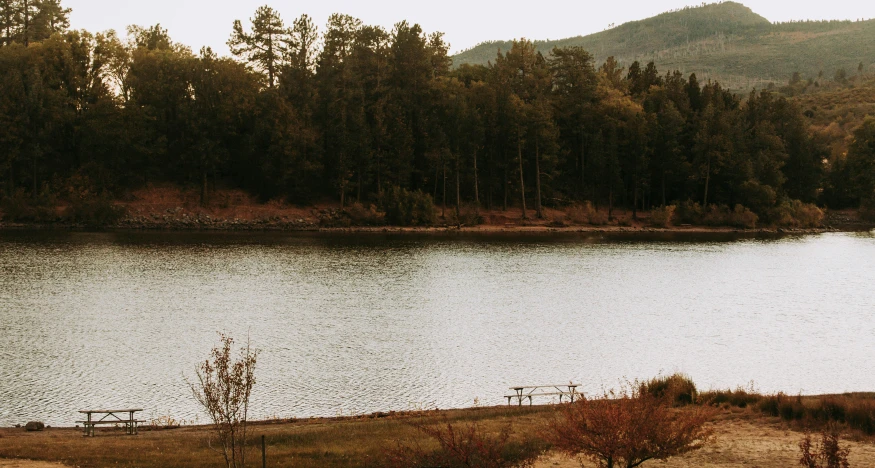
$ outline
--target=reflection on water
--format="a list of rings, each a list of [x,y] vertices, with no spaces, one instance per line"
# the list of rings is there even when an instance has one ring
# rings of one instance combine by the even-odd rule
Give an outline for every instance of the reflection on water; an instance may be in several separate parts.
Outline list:
[[[253,406],[256,417],[330,415],[426,406],[451,407],[471,405],[476,397],[484,404],[500,404],[508,386],[580,381],[585,391],[597,391],[620,380],[683,370],[703,387],[733,387],[753,381],[759,390],[812,393],[875,390],[875,320],[875,235],[865,233],[779,238],[656,237],[651,239],[596,236],[441,236],[124,233],[8,232],[0,233],[0,426],[40,419],[54,425],[71,425],[79,408],[129,405],[146,408],[145,416],[193,418],[198,412],[184,381],[224,330],[261,348]]]

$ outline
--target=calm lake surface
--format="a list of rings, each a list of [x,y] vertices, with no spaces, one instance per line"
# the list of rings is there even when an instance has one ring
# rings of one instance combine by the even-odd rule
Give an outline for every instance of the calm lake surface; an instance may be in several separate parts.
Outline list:
[[[419,236],[237,233],[93,233],[21,231],[0,233],[0,426],[39,420],[55,425],[73,426],[79,408],[142,407],[146,418],[193,419],[199,413],[185,381],[217,341],[217,330],[251,341],[261,352],[252,407],[255,417],[307,417],[429,407],[443,408],[503,403],[508,386],[579,382],[586,393],[617,386],[621,378],[649,378],[660,373],[687,372],[703,389],[754,385],[757,390],[814,393],[875,390],[875,233],[847,233],[764,239],[721,236],[647,238],[562,235]]]

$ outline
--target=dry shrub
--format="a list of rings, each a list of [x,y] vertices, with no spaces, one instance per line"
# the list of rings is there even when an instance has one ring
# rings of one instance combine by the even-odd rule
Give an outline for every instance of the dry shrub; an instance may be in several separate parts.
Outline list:
[[[815,228],[820,226],[824,217],[823,211],[813,204],[806,204],[798,200],[793,200],[789,201],[784,201],[772,210],[769,217],[776,225],[783,226],[803,228]]]
[[[751,405],[758,403],[763,398],[760,394],[740,388],[735,390],[715,390],[699,393],[698,401],[704,404],[719,406],[725,404],[741,408],[745,408]]]
[[[669,376],[660,376],[644,382],[640,384],[639,388],[641,393],[647,393],[657,398],[664,399],[675,406],[684,406],[696,402],[698,394],[695,384],[689,376],[681,373],[676,373]]]
[[[584,201],[586,202],[573,204],[567,209],[566,214],[567,221],[573,224],[605,225],[609,222],[607,214],[599,211],[595,209],[590,201]]]
[[[842,448],[840,444],[840,437],[838,432],[834,427],[821,432],[821,440],[815,445],[812,441],[811,433],[807,432],[799,444],[801,455],[799,464],[806,468],[849,468],[848,456],[850,452],[850,448]]]
[[[747,208],[741,205],[736,205],[728,217],[726,224],[736,227],[751,229],[755,228],[758,221],[758,216]]]
[[[851,429],[858,430],[867,435],[875,435],[875,400],[869,398],[842,396],[825,396],[816,401],[806,405],[801,396],[790,397],[782,393],[777,394],[763,397],[759,403],[759,407],[761,411],[772,416],[780,417],[787,421],[802,421],[809,425],[827,425],[835,423],[844,424]]]
[[[715,414],[714,408],[701,406],[680,410],[672,409],[664,398],[659,398],[632,385],[632,391],[606,393],[599,399],[583,399],[560,407],[559,416],[545,428],[545,438],[557,449],[569,456],[584,456],[607,468],[621,467],[633,468],[650,459],[662,460],[696,450],[711,440],[713,431],[705,425]]]
[[[470,204],[463,204],[460,209],[457,217],[454,209],[446,215],[446,222],[448,225],[469,226],[477,226],[484,223],[484,219],[476,205]]]
[[[650,213],[650,222],[653,226],[662,227],[671,227],[672,221],[676,207],[675,205],[669,205],[652,209]]]
[[[385,466],[400,468],[503,468],[532,466],[534,460],[545,452],[543,443],[535,440],[522,443],[511,441],[512,429],[511,424],[504,425],[497,434],[488,434],[477,422],[454,424],[445,417],[439,425],[430,425],[420,421],[410,423],[414,428],[437,443],[437,449],[425,449],[419,444],[401,444],[395,449],[387,452]]]
[[[684,224],[694,224],[712,226],[727,226],[750,229],[755,228],[759,219],[758,215],[742,205],[738,204],[732,209],[725,205],[710,205],[704,209],[698,202],[686,201],[677,205],[677,209],[675,213],[675,221]]]
[[[351,225],[360,226],[374,226],[384,224],[384,215],[378,212],[376,206],[372,204],[366,208],[360,203],[355,203],[345,209],[344,212],[349,219]]]
[[[860,218],[866,221],[875,222],[875,198],[870,199],[866,199],[862,201],[860,206],[859,213]]]
[[[210,358],[201,363],[196,369],[197,381],[188,383],[193,395],[209,416],[213,425],[213,429],[221,448],[221,452],[229,468],[245,467],[245,444],[247,435],[249,402],[252,388],[255,383],[254,373],[258,352],[250,349],[249,341],[239,350],[239,358],[235,360],[232,356],[233,338],[220,333],[221,345],[211,349]]]
[[[675,213],[675,222],[682,224],[701,224],[703,219],[704,211],[699,203],[688,200],[675,205],[677,206]]]

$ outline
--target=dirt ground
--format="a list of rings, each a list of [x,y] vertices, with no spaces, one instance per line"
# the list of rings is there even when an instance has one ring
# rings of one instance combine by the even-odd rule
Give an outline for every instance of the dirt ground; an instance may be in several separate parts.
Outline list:
[[[715,424],[716,441],[695,452],[663,462],[657,461],[646,462],[643,467],[651,466],[667,468],[686,468],[703,467],[726,468],[788,468],[798,466],[800,454],[799,443],[803,435],[798,432],[784,429],[780,423],[770,424],[758,420],[730,419]],[[842,444],[850,447],[849,461],[852,468],[875,468],[875,444],[843,440]],[[552,454],[535,463],[535,468],[593,468],[598,466],[588,461],[582,464],[578,461],[558,454]]]
[[[61,464],[29,460],[20,460],[14,459],[12,460],[0,459],[0,468],[57,468],[65,466]]]
[[[44,458],[48,460],[64,460],[68,465],[51,462],[0,458],[0,468],[60,468],[64,466],[98,467],[119,465],[151,467],[180,466],[216,466],[217,456],[204,447],[205,427],[187,427],[174,431],[146,431],[133,439],[108,429],[95,438],[83,438],[77,429],[54,429],[41,433],[25,433],[20,430],[0,429],[0,454],[9,457]],[[371,467],[376,465],[365,460],[380,450],[367,448],[384,446],[410,429],[402,420],[341,418],[336,421],[327,420],[269,423],[258,426],[256,431],[266,433],[271,443],[269,451],[277,457],[269,465],[287,467]],[[715,440],[698,451],[666,461],[648,461],[643,467],[685,468],[702,467],[731,468],[788,468],[798,466],[799,443],[804,433],[791,429],[778,419],[738,409],[723,412],[714,423]],[[545,408],[534,408],[516,415],[503,408],[487,408],[479,410],[451,410],[447,414],[482,418],[481,423],[499,425],[509,417],[516,421],[517,428],[536,427],[551,413]],[[842,437],[842,445],[850,448],[849,460],[851,468],[875,468],[875,440]],[[534,468],[596,468],[595,464],[589,461],[582,462],[551,452],[536,463]]]

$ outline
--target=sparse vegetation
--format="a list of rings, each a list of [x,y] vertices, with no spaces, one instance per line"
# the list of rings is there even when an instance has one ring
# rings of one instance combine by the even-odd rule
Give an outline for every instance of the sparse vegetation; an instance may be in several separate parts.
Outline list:
[[[248,418],[250,395],[256,380],[254,372],[258,354],[258,350],[252,350],[248,341],[239,351],[239,357],[235,360],[232,355],[234,339],[226,335],[220,335],[221,346],[213,348],[208,359],[199,365],[196,370],[196,381],[188,383],[194,397],[212,421],[212,428],[228,468],[241,468],[246,466]]]
[[[801,456],[799,464],[805,468],[849,468],[848,456],[851,451],[847,448],[841,448],[840,436],[838,432],[834,427],[830,429],[821,431],[820,441],[815,445],[812,441],[811,434],[807,432],[799,445]]]
[[[498,468],[527,467],[545,451],[545,444],[538,439],[529,439],[523,442],[511,440],[512,426],[509,422],[502,426],[496,434],[490,434],[476,421],[467,423],[453,422],[444,416],[437,425],[432,421],[415,420],[410,423],[417,431],[429,437],[435,448],[424,448],[421,439],[410,443],[401,443],[397,448],[387,451],[386,466],[400,468]]]
[[[668,206],[659,207],[652,209],[650,213],[650,223],[655,226],[666,228],[671,226],[674,215],[676,209],[676,205],[666,205]]]
[[[559,407],[559,416],[545,429],[545,438],[557,449],[570,456],[584,456],[607,468],[634,468],[649,460],[663,460],[701,448],[710,438],[713,432],[706,424],[714,416],[714,411],[704,407],[681,410],[670,409],[671,401],[663,397],[658,397],[634,387],[615,393],[608,392],[596,399],[585,398]]]
[[[673,405],[678,407],[692,404],[698,401],[698,392],[695,384],[690,377],[684,374],[676,373],[669,376],[660,376],[641,383],[639,392],[648,394],[659,399],[663,399]]]

